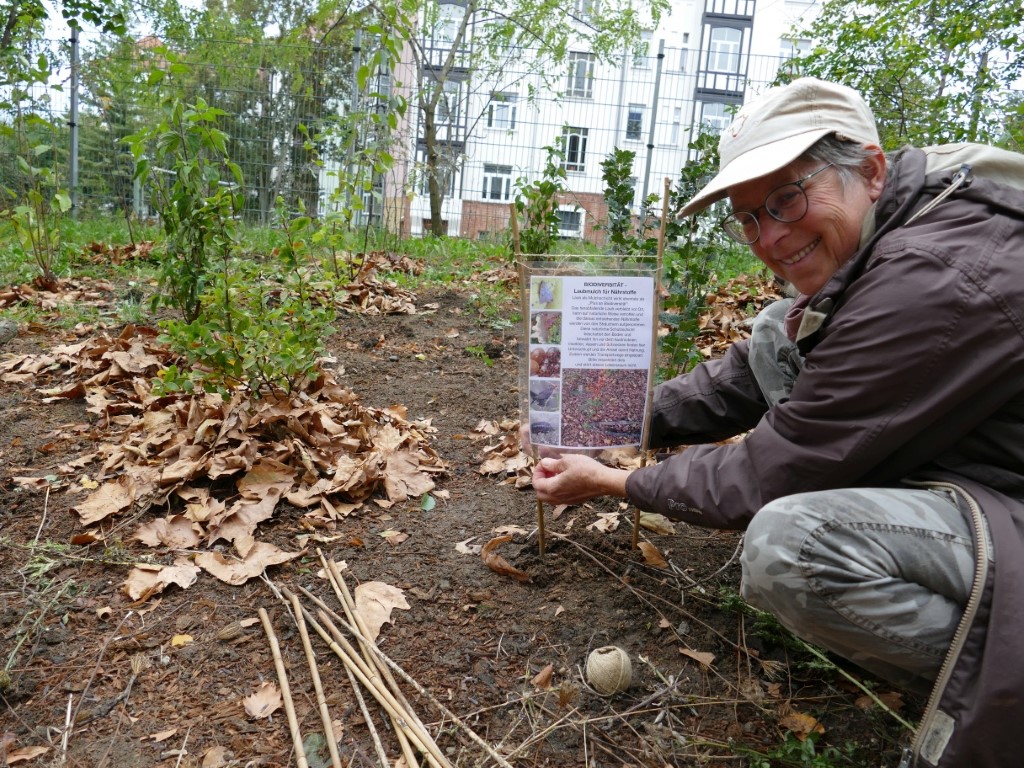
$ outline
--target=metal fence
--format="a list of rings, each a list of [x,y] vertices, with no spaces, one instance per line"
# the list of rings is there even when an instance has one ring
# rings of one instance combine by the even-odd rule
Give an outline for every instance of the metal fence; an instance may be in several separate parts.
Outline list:
[[[235,40],[207,42],[200,57],[194,50],[178,62],[151,38],[98,42],[79,48],[66,40],[47,43],[58,65],[49,85],[35,87],[22,97],[2,92],[0,148],[0,184],[17,192],[26,183],[15,158],[28,156],[29,147],[46,143],[53,148],[35,159],[52,165],[73,195],[76,212],[149,213],[145,191],[133,182],[133,162],[124,137],[162,118],[161,99],[175,94],[190,103],[200,99],[224,112],[218,123],[229,137],[228,154],[244,171],[247,220],[258,224],[271,220],[278,197],[293,211],[300,205],[314,215],[357,202],[363,219],[384,223],[406,234],[421,234],[430,215],[426,190],[422,114],[412,105],[389,140],[395,165],[365,188],[339,200],[337,179],[350,170],[352,142],[346,143],[346,132],[365,133],[363,142],[371,141],[369,129],[351,122],[367,105],[355,86],[360,55],[351,41],[308,48]],[[562,74],[545,78],[523,66],[506,68],[491,80],[453,79],[436,115],[448,153],[440,166],[445,168],[443,214],[449,233],[476,237],[505,229],[517,183],[538,179],[551,145],[563,148],[569,195],[562,198],[565,235],[590,238],[601,215],[604,186],[600,164],[616,148],[634,151],[635,203],[661,190],[664,178],[675,179],[688,158],[688,145],[698,124],[724,128],[735,96],[714,100],[696,50],[661,46],[649,56],[624,55],[616,62],[602,64],[574,54]],[[775,79],[783,58],[750,56],[741,63],[740,88],[757,91]],[[410,69],[403,84],[399,74],[384,76],[382,85],[413,97],[415,73]],[[27,118],[34,113],[49,119],[48,127]],[[168,75],[158,83],[151,75],[158,70]]]

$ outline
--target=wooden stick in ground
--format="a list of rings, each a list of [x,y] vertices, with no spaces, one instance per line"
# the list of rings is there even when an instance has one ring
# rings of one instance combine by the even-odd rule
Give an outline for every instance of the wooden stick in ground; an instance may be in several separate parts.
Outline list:
[[[537,498],[538,539],[538,548],[540,556],[544,556],[546,551],[546,537],[545,528],[544,505],[541,499]],[[538,464],[540,459],[538,449],[535,445],[531,445],[532,449],[534,464]]]
[[[369,633],[361,615],[355,610],[355,604],[343,578],[335,563],[324,556],[321,550],[317,548],[317,553],[338,599],[344,609],[349,623],[360,628],[360,634],[357,638],[367,665],[376,668],[388,685],[392,693],[401,703],[409,715],[425,733],[426,729],[404,696],[390,672],[371,652],[367,646],[370,644]],[[393,723],[406,763],[410,766],[416,766],[415,754],[409,741],[397,723]]]
[[[278,641],[269,617],[265,609],[260,607],[258,612],[269,641],[281,689],[285,710],[296,755],[297,768],[308,768],[308,762],[305,754],[284,665]]]
[[[313,682],[314,688],[333,768],[342,768],[340,756],[337,750],[337,743],[320,676],[318,667],[310,640],[306,623],[298,600],[298,596],[293,594],[291,600],[295,620],[298,627]]]
[[[658,321],[657,304],[660,299],[662,290],[661,281],[662,268],[667,232],[667,224],[670,200],[671,181],[667,176],[664,180],[663,201],[657,247],[657,251],[655,295],[655,319],[652,330],[652,353],[656,353],[658,346]],[[647,466],[649,455],[649,435],[652,412],[649,405],[653,402],[653,386],[654,378],[653,369],[649,376],[647,398],[648,406],[645,416],[645,421],[640,448],[642,455],[642,467]],[[632,549],[638,549],[641,512],[638,507],[634,507],[632,539]],[[654,364],[652,359],[652,369]]]
[[[510,203],[510,222],[512,234],[513,248],[514,257],[518,260],[521,255],[521,249],[519,228],[518,215],[515,203]]]
[[[461,719],[451,711],[432,694],[407,673],[402,668],[375,645],[371,645],[371,650],[382,661],[417,691],[417,693],[427,698],[443,715],[454,723],[492,758],[496,763],[504,768],[514,768],[511,764],[499,754]],[[320,606],[325,613],[331,612],[317,597],[304,588],[300,587],[304,594]],[[351,626],[345,625],[348,630],[352,631]]]

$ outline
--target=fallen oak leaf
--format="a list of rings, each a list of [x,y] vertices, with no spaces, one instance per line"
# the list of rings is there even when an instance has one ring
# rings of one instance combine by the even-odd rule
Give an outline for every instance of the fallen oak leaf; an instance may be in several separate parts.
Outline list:
[[[233,585],[239,585],[252,578],[259,576],[267,566],[283,563],[300,556],[301,552],[289,553],[267,542],[255,542],[242,560],[228,558],[218,552],[204,552],[195,556],[195,564],[220,580]]]
[[[680,653],[697,661],[705,667],[711,667],[712,664],[715,658],[714,654],[707,652],[702,652],[686,648],[681,648]]]
[[[639,520],[640,526],[655,533],[663,535],[671,535],[675,533],[674,525],[668,518],[660,514],[641,511]]]
[[[243,706],[250,719],[260,719],[268,716],[284,705],[281,693],[277,685],[269,681],[264,681],[253,693],[242,699]]]
[[[135,494],[127,477],[122,477],[117,480],[106,482],[80,503],[71,508],[79,514],[80,520],[85,526],[97,522],[131,507],[135,500]]]
[[[806,714],[793,711],[779,720],[779,724],[783,727],[793,732],[797,739],[802,742],[812,733],[824,734],[825,728],[813,716]]]
[[[549,663],[531,679],[531,683],[537,690],[546,690],[551,688],[554,669],[554,665]]]
[[[668,567],[668,564],[664,557],[657,548],[649,542],[638,542],[638,547],[642,552],[645,562],[651,566],[663,569]]]
[[[493,551],[500,545],[512,540],[513,535],[503,535],[490,540],[481,549],[481,558],[489,568],[497,573],[509,576],[520,582],[531,582],[531,577],[527,573],[514,567],[500,555]]]
[[[139,602],[148,599],[152,596],[161,592],[171,584],[176,584],[184,590],[193,585],[198,577],[199,569],[184,559],[179,559],[172,565],[166,566],[150,564],[139,564],[132,569],[122,586],[123,591],[134,601]]]
[[[30,746],[13,750],[6,753],[6,764],[11,765],[28,760],[33,759],[49,751],[49,747],[45,746]]]
[[[375,642],[383,624],[391,622],[391,611],[396,608],[408,610],[410,607],[404,596],[403,590],[383,582],[371,581],[358,585],[355,589],[355,604],[356,610],[363,619],[371,636],[370,641]]]

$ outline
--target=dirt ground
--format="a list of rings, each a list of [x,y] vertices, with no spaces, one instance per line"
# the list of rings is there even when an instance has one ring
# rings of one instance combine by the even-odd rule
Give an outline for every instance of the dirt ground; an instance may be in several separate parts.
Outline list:
[[[405,406],[409,419],[431,419],[433,447],[445,465],[428,510],[418,497],[386,509],[372,501],[334,523],[311,525],[303,510],[281,501],[273,517],[259,525],[257,539],[301,555],[235,587],[202,572],[195,583],[134,603],[121,588],[130,569],[138,561],[168,562],[193,553],[149,548],[127,535],[146,516],[121,515],[85,528],[71,508],[82,497],[73,477],[53,477],[107,436],[82,399],[42,402],[48,377],[0,387],[0,663],[0,766],[290,766],[299,764],[284,708],[254,718],[242,703],[266,682],[280,684],[271,645],[258,614],[265,609],[276,634],[309,766],[330,766],[315,689],[299,631],[273,586],[317,597],[340,614],[342,606],[321,572],[317,549],[340,564],[349,586],[378,581],[401,590],[409,608],[396,608],[379,632],[378,645],[424,692],[400,678],[400,686],[445,759],[455,766],[876,766],[897,764],[901,728],[841,675],[763,635],[737,608],[739,535],[677,525],[670,535],[641,529],[641,537],[667,560],[659,566],[631,547],[631,512],[610,501],[546,513],[546,553],[538,552],[536,497],[501,474],[482,475],[483,450],[500,439],[473,432],[482,423],[518,419],[519,327],[496,333],[484,323],[470,297],[472,285],[416,297],[417,315],[341,315],[328,345],[340,380],[371,407]],[[381,748],[377,747],[345,666],[315,632],[311,639],[342,766],[363,766],[402,765],[394,728],[371,698],[365,706]],[[623,692],[603,697],[589,686],[584,670],[590,650],[617,645],[631,658],[632,684]],[[26,328],[0,351],[0,360],[82,339],[41,323]],[[475,549],[506,533],[511,537],[495,550],[528,581],[489,568]],[[852,671],[909,719],[921,706]],[[821,730],[814,750],[786,735]],[[51,478],[36,490],[14,480],[19,477]]]

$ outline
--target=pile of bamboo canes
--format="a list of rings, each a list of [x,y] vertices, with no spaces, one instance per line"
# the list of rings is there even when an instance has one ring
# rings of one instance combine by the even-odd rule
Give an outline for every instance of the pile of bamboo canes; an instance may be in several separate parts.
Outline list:
[[[308,628],[312,628],[343,663],[372,738],[382,767],[386,768],[392,765],[370,715],[363,692],[369,693],[387,714],[407,766],[419,766],[421,758],[432,768],[453,768],[452,764],[439,748],[399,687],[395,674],[428,700],[474,741],[497,766],[512,768],[510,764],[461,720],[383,653],[370,638],[372,634],[356,609],[354,599],[339,569],[318,550],[328,580],[343,609],[344,617],[334,611],[322,600],[305,588],[298,589],[316,608],[315,614],[303,606],[298,595],[267,580],[275,595],[285,604],[298,628],[310,672],[333,768],[342,768],[337,742]],[[261,606],[259,615],[271,647],[298,768],[309,768],[278,640],[268,613]]]

